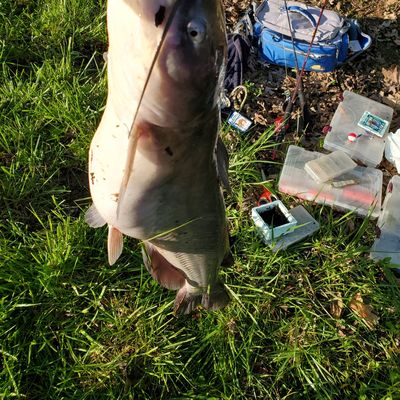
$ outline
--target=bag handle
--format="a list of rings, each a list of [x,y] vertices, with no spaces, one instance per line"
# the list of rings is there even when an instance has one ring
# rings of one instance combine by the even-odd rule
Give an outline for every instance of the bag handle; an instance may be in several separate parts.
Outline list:
[[[308,20],[314,28],[315,28],[317,24],[312,14],[308,11],[298,6],[288,6],[287,8],[289,12],[299,13],[300,14]]]
[[[346,58],[343,62],[347,62],[351,61],[361,53],[368,49],[372,42],[372,37],[362,31],[358,21],[355,19],[345,19],[350,43],[354,41],[358,43],[359,47],[359,50],[353,50],[353,53]]]

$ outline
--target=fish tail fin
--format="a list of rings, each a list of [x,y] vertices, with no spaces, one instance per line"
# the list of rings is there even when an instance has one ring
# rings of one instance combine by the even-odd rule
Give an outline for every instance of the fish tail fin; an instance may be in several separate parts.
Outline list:
[[[182,287],[178,292],[175,299],[174,310],[174,314],[190,314],[196,307],[201,306],[208,310],[214,311],[225,307],[229,302],[229,297],[223,284],[222,283],[218,283],[206,292],[201,293],[197,292],[191,292],[187,290],[187,286]]]
[[[146,268],[154,279],[162,286],[168,289],[174,290],[178,290],[184,286],[186,280],[185,275],[162,256],[155,246],[147,242],[144,242],[144,246],[142,247],[142,251],[143,261]]]

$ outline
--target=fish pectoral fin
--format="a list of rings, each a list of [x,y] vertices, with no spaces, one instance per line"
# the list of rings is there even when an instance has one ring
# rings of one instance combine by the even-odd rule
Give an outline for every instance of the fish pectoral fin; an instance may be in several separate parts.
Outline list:
[[[112,265],[117,261],[121,254],[123,249],[123,234],[116,228],[110,225],[109,224],[108,239],[108,261],[110,265]]]
[[[85,215],[85,221],[90,227],[95,228],[99,228],[105,225],[107,223],[106,222],[100,214],[94,204],[92,204],[86,212]]]
[[[145,242],[142,249],[142,253],[144,264],[146,268],[154,279],[162,286],[168,289],[177,290],[184,286],[186,280],[185,275],[162,256],[155,246],[147,242]]]
[[[229,302],[229,297],[224,287],[221,283],[217,283],[209,290],[202,292],[196,292],[192,293],[187,290],[187,286],[182,287],[178,292],[175,299],[174,308],[174,314],[190,314],[196,307],[201,306],[208,310],[214,311],[225,307]]]
[[[229,194],[231,193],[231,188],[229,182],[228,174],[229,164],[229,157],[228,152],[221,138],[218,136],[216,148],[216,154],[218,174],[220,181]]]

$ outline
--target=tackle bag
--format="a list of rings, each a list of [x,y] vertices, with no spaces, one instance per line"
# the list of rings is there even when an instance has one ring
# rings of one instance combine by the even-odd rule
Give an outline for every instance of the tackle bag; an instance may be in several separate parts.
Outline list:
[[[301,69],[308,53],[314,32],[316,29],[315,37],[305,67],[305,71],[330,72],[343,63],[350,60],[368,48],[371,44],[371,37],[361,31],[359,24],[356,20],[343,18],[334,11],[324,10],[318,26],[321,9],[317,7],[308,6],[302,3],[294,1],[287,1],[287,12],[284,0],[264,0],[254,11],[255,23],[253,27],[253,34],[258,43],[259,52],[262,58],[269,63],[292,68],[296,68],[296,57],[299,69]]]

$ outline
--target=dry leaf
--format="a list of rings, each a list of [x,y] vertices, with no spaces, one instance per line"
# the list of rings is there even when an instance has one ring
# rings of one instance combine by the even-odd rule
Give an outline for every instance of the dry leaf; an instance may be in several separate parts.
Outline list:
[[[372,312],[373,310],[371,306],[364,303],[361,294],[357,293],[350,302],[349,306],[359,317],[363,319],[366,325],[372,330],[378,322],[379,318],[377,315]]]
[[[400,82],[400,69],[398,65],[395,65],[388,68],[382,68],[382,73],[385,79],[389,80],[397,84],[399,84]]]
[[[333,301],[331,304],[330,309],[330,314],[336,319],[340,319],[343,309],[344,305],[340,293],[338,296],[338,299]]]

